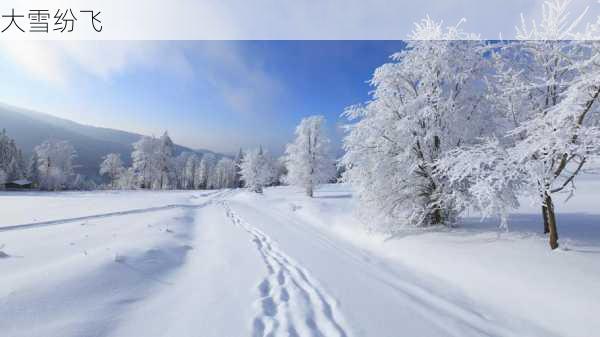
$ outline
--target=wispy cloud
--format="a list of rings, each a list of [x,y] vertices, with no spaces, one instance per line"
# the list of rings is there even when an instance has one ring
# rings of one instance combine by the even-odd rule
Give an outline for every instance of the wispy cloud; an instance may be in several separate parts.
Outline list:
[[[66,86],[82,73],[107,81],[116,75],[132,68],[152,68],[161,69],[185,76],[191,73],[192,69],[182,50],[175,48],[164,48],[165,42],[136,41],[0,41],[0,50],[9,56],[10,60],[33,78],[62,86]]]
[[[285,87],[276,77],[266,71],[259,55],[255,54],[248,58],[238,43],[224,41],[220,42],[213,41],[202,44],[199,51],[204,59],[203,75],[210,84],[219,91],[222,97],[229,107],[236,112],[247,114],[262,114],[269,113],[278,97],[285,94]]]

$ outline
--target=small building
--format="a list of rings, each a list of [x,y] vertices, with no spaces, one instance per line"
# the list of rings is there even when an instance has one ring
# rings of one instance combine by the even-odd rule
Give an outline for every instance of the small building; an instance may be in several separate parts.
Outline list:
[[[32,187],[32,182],[26,179],[21,179],[17,180],[5,183],[5,188],[9,190],[18,190],[31,189]]]

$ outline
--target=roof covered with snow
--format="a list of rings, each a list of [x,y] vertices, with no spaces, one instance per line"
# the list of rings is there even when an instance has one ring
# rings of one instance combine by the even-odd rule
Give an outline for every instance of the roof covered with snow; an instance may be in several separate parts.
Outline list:
[[[23,185],[27,185],[31,184],[31,181],[30,181],[26,179],[18,179],[20,180],[16,180],[11,182],[10,183],[23,186]]]

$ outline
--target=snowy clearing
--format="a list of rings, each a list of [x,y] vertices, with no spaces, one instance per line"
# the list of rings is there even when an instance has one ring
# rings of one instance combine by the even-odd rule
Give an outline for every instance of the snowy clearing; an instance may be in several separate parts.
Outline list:
[[[345,185],[326,185],[316,190],[314,199],[307,198],[303,190],[291,187],[266,188],[263,196],[241,190],[224,190],[216,192],[133,192],[1,193],[0,206],[3,215],[0,225],[0,324],[3,336],[331,336],[348,337],[369,336],[590,336],[600,329],[600,322],[594,317],[600,308],[600,215],[592,200],[599,183],[589,180],[567,205],[557,204],[561,229],[561,250],[548,251],[536,206],[524,207],[521,214],[513,215],[511,233],[499,233],[492,222],[469,218],[463,227],[449,231],[412,231],[392,238],[366,233],[352,212],[355,206],[351,190]]]

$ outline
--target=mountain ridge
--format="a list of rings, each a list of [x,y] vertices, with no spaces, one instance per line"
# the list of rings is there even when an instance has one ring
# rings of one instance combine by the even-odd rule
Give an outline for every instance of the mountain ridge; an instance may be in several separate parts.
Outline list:
[[[98,168],[103,156],[109,153],[119,153],[125,164],[130,166],[131,158],[132,144],[145,135],[136,133],[104,127],[99,127],[85,124],[33,110],[17,107],[4,103],[0,103],[0,129],[6,129],[8,136],[13,138],[27,159],[33,152],[34,147],[49,139],[67,140],[74,146],[77,152],[77,156],[74,161],[77,172],[95,180],[99,180]],[[216,152],[204,149],[192,149],[188,147],[176,144],[175,149],[175,155],[185,151],[200,154],[211,153],[219,157],[226,156]]]

